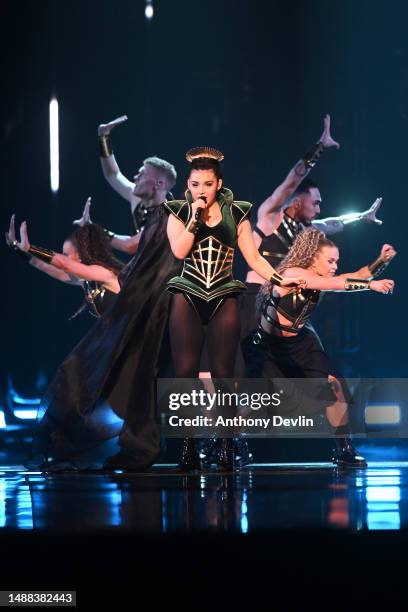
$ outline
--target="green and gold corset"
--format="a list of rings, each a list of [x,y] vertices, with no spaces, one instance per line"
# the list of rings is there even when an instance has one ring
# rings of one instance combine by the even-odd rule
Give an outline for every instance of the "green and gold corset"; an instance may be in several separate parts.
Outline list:
[[[221,188],[218,199],[223,219],[214,227],[209,227],[204,223],[200,223],[191,252],[184,260],[183,269],[180,276],[173,277],[167,284],[168,289],[175,292],[182,291],[199,297],[207,301],[231,293],[241,292],[246,288],[244,283],[233,279],[232,268],[237,239],[237,229],[240,223],[248,217],[252,205],[247,202],[234,202],[232,191],[226,188]],[[167,212],[172,214],[186,225],[191,218],[192,212],[191,206],[192,200],[191,192],[186,190],[186,200],[167,201],[163,205]]]

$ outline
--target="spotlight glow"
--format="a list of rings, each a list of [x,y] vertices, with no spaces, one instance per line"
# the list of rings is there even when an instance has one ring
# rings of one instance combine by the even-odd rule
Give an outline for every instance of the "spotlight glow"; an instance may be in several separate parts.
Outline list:
[[[53,98],[50,103],[49,108],[50,145],[50,175],[51,189],[55,194],[59,189],[59,112],[57,99]]]
[[[146,19],[152,19],[154,15],[154,9],[152,4],[151,1],[147,0],[145,10],[145,15]]]
[[[374,403],[366,405],[365,410],[365,421],[367,425],[392,425],[399,424],[401,419],[401,412],[399,404],[386,404]]]
[[[17,409],[13,411],[14,416],[19,419],[28,420],[33,420],[37,418],[37,410],[23,409]]]

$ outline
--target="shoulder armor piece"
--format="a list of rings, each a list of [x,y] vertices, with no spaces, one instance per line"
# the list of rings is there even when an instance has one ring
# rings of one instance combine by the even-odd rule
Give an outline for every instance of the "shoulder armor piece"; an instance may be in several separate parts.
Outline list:
[[[233,201],[231,207],[231,212],[237,227],[244,219],[248,218],[252,205],[251,203],[243,201]]]
[[[163,205],[165,209],[168,214],[172,214],[176,217],[181,221],[182,221],[184,225],[188,222],[191,216],[191,207],[189,203],[185,200],[173,200],[171,201],[164,201]]]

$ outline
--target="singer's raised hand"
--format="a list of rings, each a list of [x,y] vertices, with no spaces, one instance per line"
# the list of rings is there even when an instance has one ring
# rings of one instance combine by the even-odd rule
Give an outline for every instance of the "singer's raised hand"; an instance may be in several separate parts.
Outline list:
[[[201,197],[197,199],[197,200],[193,202],[191,206],[192,210],[192,216],[193,218],[197,218],[197,212],[199,217],[203,211],[201,210],[205,210],[208,206],[204,199],[204,198]]]

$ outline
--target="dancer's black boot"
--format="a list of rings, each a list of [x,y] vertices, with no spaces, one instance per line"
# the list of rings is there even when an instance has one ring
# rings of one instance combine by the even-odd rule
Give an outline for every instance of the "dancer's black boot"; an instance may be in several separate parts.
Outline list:
[[[217,464],[220,453],[222,438],[209,438],[204,443],[200,451],[200,456],[205,467],[210,468],[212,464]],[[253,462],[253,456],[248,446],[248,442],[239,436],[234,438],[233,439],[233,444],[234,462],[235,466],[241,468]]]
[[[212,437],[205,440],[202,445],[200,451],[200,459],[201,457],[203,467],[210,468],[212,464],[216,464],[220,448],[221,443],[221,439],[216,437]]]
[[[246,440],[239,436],[233,439],[234,445],[234,460],[237,467],[241,468],[253,462],[253,456],[249,448],[248,443]]]
[[[194,438],[185,438],[183,441],[183,445],[181,458],[178,467],[178,471],[187,472],[201,469],[201,462],[199,453],[196,447],[196,442]]]
[[[333,457],[332,459],[333,463],[339,467],[348,468],[346,467],[355,468],[363,468],[367,467],[367,463],[364,457],[360,456],[354,447],[349,436],[343,437],[335,438],[335,445]]]
[[[217,463],[219,471],[233,471],[234,467],[234,440],[231,438],[223,438],[218,452],[217,459]]]

